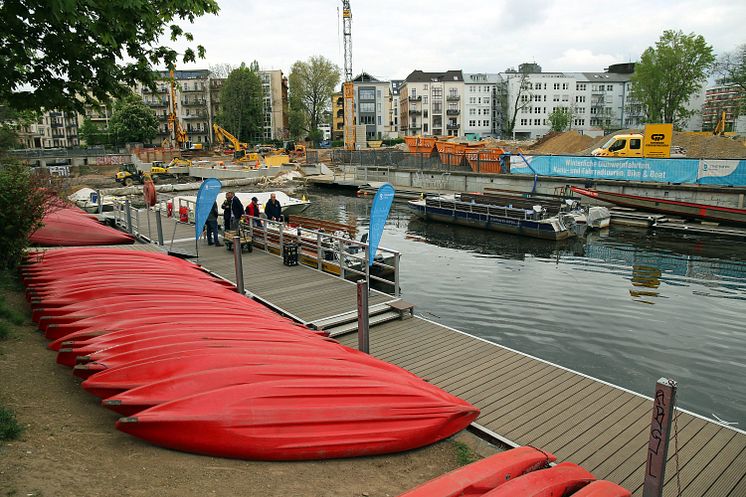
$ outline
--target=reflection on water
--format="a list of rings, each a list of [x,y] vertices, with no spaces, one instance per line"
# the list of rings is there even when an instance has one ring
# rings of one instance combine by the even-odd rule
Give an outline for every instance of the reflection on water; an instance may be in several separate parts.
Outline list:
[[[589,233],[587,238],[554,242],[527,238],[438,223],[427,223],[411,216],[405,206],[395,204],[381,244],[402,252],[401,278],[403,297],[415,304],[419,315],[650,396],[656,380],[664,375],[680,381],[680,405],[709,417],[716,416],[746,425],[746,347],[743,319],[746,314],[746,242],[655,234],[636,229],[615,229]],[[313,205],[306,214],[346,222],[354,218],[360,226],[366,226],[370,200],[332,193],[311,191]]]

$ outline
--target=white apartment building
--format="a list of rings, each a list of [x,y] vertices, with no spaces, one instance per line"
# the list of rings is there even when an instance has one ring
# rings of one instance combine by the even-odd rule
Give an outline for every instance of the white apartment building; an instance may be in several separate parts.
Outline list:
[[[76,112],[64,112],[53,110],[42,113],[36,122],[18,128],[18,147],[23,148],[63,148],[79,146],[78,127],[82,119]]]
[[[398,138],[400,135],[400,127],[399,123],[400,115],[400,88],[404,81],[402,80],[391,80],[391,112],[389,119],[392,134],[394,138]]]
[[[461,70],[451,70],[444,72],[424,72],[420,70],[414,70],[405,80],[400,89],[400,126],[401,134],[408,135],[453,136],[463,136],[462,99],[464,95],[464,78]]]
[[[463,135],[469,137],[500,137],[502,122],[500,99],[500,92],[503,79],[500,74],[476,73],[466,73],[463,75],[464,81],[464,95],[462,100],[463,122]]]

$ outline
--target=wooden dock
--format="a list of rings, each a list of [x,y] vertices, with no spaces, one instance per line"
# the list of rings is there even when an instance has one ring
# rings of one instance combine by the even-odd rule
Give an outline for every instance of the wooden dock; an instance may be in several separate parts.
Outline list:
[[[619,483],[641,496],[652,409],[652,399],[416,316],[412,319],[389,320],[370,328],[370,352],[375,356],[405,368],[434,384],[478,406],[482,412],[476,423],[477,429],[509,445],[534,445],[554,453],[560,461],[571,461],[582,465],[597,477]],[[671,441],[664,496],[746,497],[746,433],[683,411],[678,411],[676,440]],[[328,317],[354,313],[356,304],[355,284],[304,266],[285,267],[280,257],[256,250],[243,255],[244,276],[247,290],[273,307],[304,323],[320,322]],[[210,247],[201,239],[198,263],[228,280],[235,280],[233,255],[222,248]],[[372,292],[370,305],[382,305],[393,298],[385,294]],[[351,347],[358,346],[355,332],[339,337],[340,342]],[[193,242],[175,244],[183,250],[194,249]],[[657,378],[651,378],[651,391]],[[676,489],[680,481],[681,493]]]

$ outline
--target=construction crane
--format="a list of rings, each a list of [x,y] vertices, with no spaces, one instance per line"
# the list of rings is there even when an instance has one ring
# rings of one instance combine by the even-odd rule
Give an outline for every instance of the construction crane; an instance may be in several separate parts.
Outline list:
[[[349,0],[342,0],[343,8],[342,13],[344,45],[344,63],[345,81],[343,85],[344,111],[344,146],[346,150],[354,150],[356,141],[355,132],[354,91],[352,71],[352,43],[351,32],[352,14]]]
[[[170,78],[170,101],[171,99],[170,112],[168,118],[169,131],[172,132],[172,143],[175,143],[177,148],[180,149],[186,148],[186,145],[189,141],[187,133],[181,126],[177,114],[176,89],[174,71],[172,68],[169,72]]]

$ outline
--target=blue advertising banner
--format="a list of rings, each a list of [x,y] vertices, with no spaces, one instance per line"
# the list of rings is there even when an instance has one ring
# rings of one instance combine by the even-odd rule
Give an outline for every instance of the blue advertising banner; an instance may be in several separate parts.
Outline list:
[[[373,200],[370,216],[369,239],[368,256],[369,266],[373,264],[374,258],[378,248],[386,221],[394,198],[395,191],[393,186],[388,183],[384,183],[377,191]]]
[[[203,181],[198,192],[195,210],[195,238],[199,239],[210,211],[222,187],[221,182],[215,178],[210,178]]]
[[[543,176],[561,176],[578,178],[624,180],[650,182],[697,184],[711,184],[735,186],[746,186],[746,160],[673,159],[554,156],[528,156],[524,158],[513,156],[511,160],[511,174],[537,174]]]

